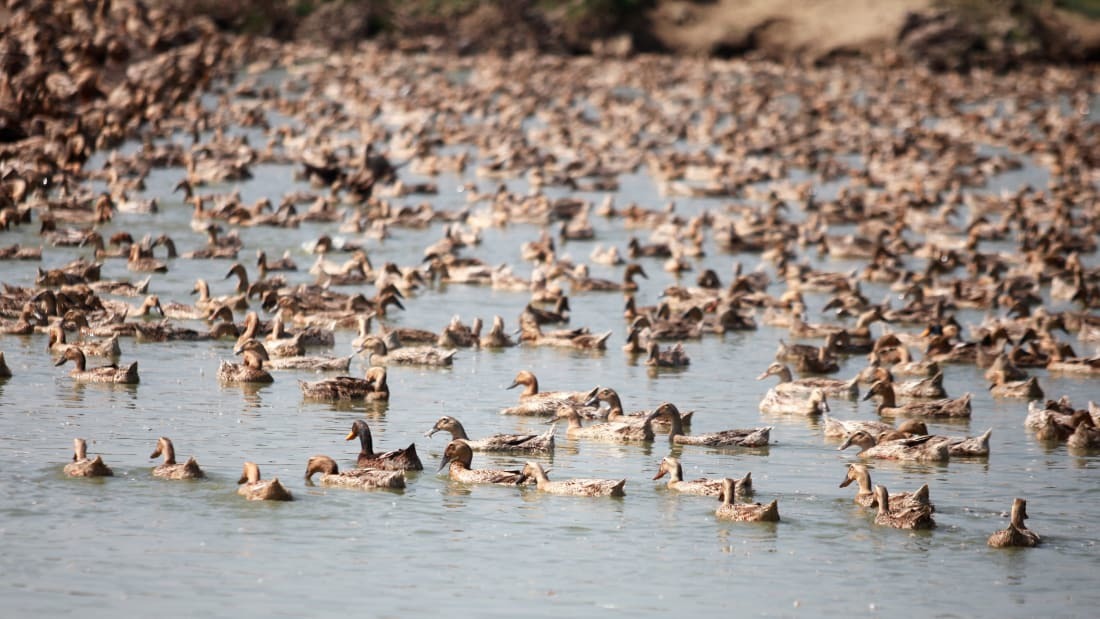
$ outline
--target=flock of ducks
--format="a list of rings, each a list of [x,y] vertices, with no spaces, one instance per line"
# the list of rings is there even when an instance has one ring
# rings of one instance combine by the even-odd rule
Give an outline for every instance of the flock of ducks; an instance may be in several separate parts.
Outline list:
[[[304,399],[385,403],[391,398],[386,372],[401,366],[444,369],[462,361],[458,351],[538,346],[605,354],[615,334],[572,324],[588,298],[623,294],[623,353],[660,373],[698,371],[684,344],[767,325],[787,333],[760,379],[778,378],[758,406],[773,425],[689,434],[692,416],[671,402],[628,414],[615,390],[601,384],[581,391],[542,391],[533,372],[519,371],[510,388],[524,388],[502,414],[544,417],[554,424],[544,433],[470,439],[458,419],[444,415],[427,433],[450,433],[440,468],[456,482],[504,484],[557,494],[623,496],[626,479],[552,479],[536,459],[513,472],[474,468],[473,451],[551,453],[558,422],[569,439],[678,445],[740,450],[767,447],[774,427],[792,416],[822,419],[826,438],[861,448],[858,458],[933,462],[989,456],[990,431],[974,437],[934,436],[923,423],[971,417],[972,393],[948,398],[942,379],[957,364],[984,367],[992,396],[1029,401],[1025,427],[1042,439],[1085,450],[1100,447],[1100,411],[1045,397],[1032,369],[1090,377],[1100,375],[1100,357],[1075,352],[1100,342],[1100,270],[1087,263],[1097,248],[1097,141],[1080,72],[1052,67],[1021,74],[1010,84],[991,75],[941,76],[914,69],[899,75],[870,65],[818,70],[789,66],[710,63],[655,57],[620,60],[538,57],[458,59],[428,55],[412,63],[398,53],[317,54],[264,41],[234,42],[201,21],[189,21],[138,1],[13,7],[0,44],[0,100],[5,102],[0,135],[0,235],[38,226],[44,246],[68,246],[83,256],[58,268],[38,269],[32,286],[5,285],[0,300],[3,338],[50,336],[46,352],[78,382],[132,385],[140,381],[137,362],[119,363],[133,341],[232,341],[235,360],[222,360],[215,377],[221,384],[272,384],[280,373],[302,370],[344,373],[298,386]],[[389,325],[392,312],[414,313],[419,291],[458,284],[512,292],[524,302],[513,333],[497,315],[489,332],[455,318],[441,332]],[[357,419],[346,438],[360,442],[355,468],[341,471],[328,455],[310,458],[305,477],[333,487],[401,489],[407,472],[424,469],[414,446],[377,453],[368,423]],[[752,477],[685,480],[679,460],[666,456],[656,472],[674,492],[719,497],[718,519],[776,522],[779,503],[748,503]],[[853,463],[842,486],[858,482],[857,504],[876,508],[874,523],[903,529],[934,526],[928,488],[894,496]],[[206,278],[195,281],[193,303],[163,303],[155,293],[162,275],[183,260],[234,262],[211,269],[208,280],[237,279],[232,294],[214,295]],[[245,204],[230,184],[248,179],[258,164],[288,165],[312,188]],[[483,229],[541,225],[542,234],[518,247],[523,264],[493,266],[475,255]],[[152,218],[168,209],[188,209],[196,239],[134,238],[115,223],[116,214]],[[369,246],[402,230],[443,229],[417,264],[373,263]],[[708,207],[617,205],[612,196],[622,175],[645,170],[666,199],[708,199]],[[563,249],[600,238],[596,217],[650,238],[592,252],[591,262],[621,271],[619,278],[601,279]],[[316,239],[274,261],[272,248],[248,248],[246,230],[257,226],[317,230]],[[1051,173],[1049,185],[994,193],[974,191],[1024,164],[1022,152]],[[291,492],[247,461],[238,491],[250,500],[291,500]],[[462,177],[467,204],[450,210],[435,202],[437,182],[414,182],[409,172],[432,178],[444,172]],[[204,477],[194,459],[178,465],[171,441],[161,437],[152,456],[166,459],[152,474],[172,480]],[[990,546],[1035,545],[1040,539],[1024,526],[1026,503],[1014,500],[1009,528],[990,537]],[[153,169],[177,169],[182,199],[137,200]],[[828,400],[860,398],[876,402],[877,420],[834,420]],[[113,472],[78,439],[66,475],[109,476]],[[644,96],[609,91],[601,78],[610,63],[633,63],[619,77]],[[647,307],[648,269],[662,268],[679,279]],[[738,256],[728,278],[710,268],[688,275],[713,250]],[[110,153],[100,170],[85,165],[91,154],[130,139],[142,145],[133,154]],[[114,261],[149,277],[136,283],[101,278],[103,262]],[[815,195],[813,183],[790,180],[796,168],[818,181],[849,180],[835,195]],[[352,355],[310,355],[357,327]],[[288,59],[283,87],[262,86],[255,74],[276,67],[275,58]],[[0,250],[2,260],[43,260],[42,250],[14,244]],[[868,365],[848,380],[829,377],[860,356]],[[239,127],[262,129],[267,144],[253,144],[233,133]],[[967,92],[981,104],[969,111],[943,92]],[[196,94],[214,87],[221,96],[215,108],[204,107]],[[222,79],[251,60],[250,75],[232,84]],[[889,287],[892,295],[877,304],[863,291]],[[368,366],[362,378],[346,374],[356,356]],[[809,308],[819,306],[837,318],[817,324]],[[525,179],[527,193],[511,191],[506,180]],[[255,249],[255,279],[241,255]],[[41,20],[72,8],[55,28]],[[456,68],[470,72],[469,81],[449,81]],[[273,111],[298,123],[274,127]],[[1021,92],[1063,97],[1064,106]],[[14,378],[0,351],[0,377]],[[600,119],[573,104],[591,102]],[[528,75],[522,86],[504,76]]]

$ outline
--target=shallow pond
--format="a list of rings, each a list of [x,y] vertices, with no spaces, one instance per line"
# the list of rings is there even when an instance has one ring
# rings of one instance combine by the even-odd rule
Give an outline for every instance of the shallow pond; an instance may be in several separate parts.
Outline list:
[[[140,361],[140,386],[77,385],[46,355],[46,336],[4,336],[0,344],[16,377],[0,384],[0,595],[9,616],[114,616],[143,611],[169,616],[300,617],[360,613],[380,617],[436,615],[514,617],[707,615],[784,616],[921,615],[930,616],[1083,616],[1096,606],[1097,530],[1100,514],[1097,458],[1038,443],[1024,428],[1025,402],[990,398],[979,368],[951,365],[945,381],[950,395],[973,392],[973,417],[967,424],[930,424],[932,432],[971,436],[993,427],[990,458],[939,465],[873,464],[873,480],[899,492],[930,484],[938,528],[917,534],[873,525],[870,511],[852,504],[852,488],[838,489],[855,450],[838,452],[815,419],[762,416],[756,406],[773,381],[753,380],[770,362],[784,330],[768,328],[687,342],[691,368],[657,375],[619,351],[626,332],[620,293],[573,294],[572,325],[613,332],[608,351],[594,354],[522,347],[500,351],[461,350],[450,370],[390,368],[391,403],[384,405],[335,405],[302,400],[297,381],[319,378],[311,372],[277,372],[275,383],[256,389],[219,385],[214,376],[220,360],[232,358],[233,341],[157,344],[123,339],[123,362]],[[518,395],[505,389],[519,369],[534,370],[545,390],[613,386],[629,411],[668,401],[695,412],[694,432],[773,425],[771,447],[752,451],[677,448],[688,478],[754,475],[757,501],[779,500],[781,523],[760,525],[716,521],[714,499],[673,494],[651,479],[669,444],[617,445],[568,440],[560,426],[551,477],[627,478],[626,498],[598,499],[544,496],[531,489],[461,485],[435,472],[447,439],[422,436],[443,413],[460,418],[472,436],[544,429],[541,420],[500,416]],[[382,450],[415,443],[427,470],[411,474],[405,492],[361,492],[305,486],[302,476],[308,457],[326,453],[348,468],[358,450],[344,438],[354,420],[366,417]],[[501,314],[512,329],[528,295],[453,284],[422,291],[387,323],[439,330],[457,313],[465,321]],[[154,171],[143,196],[160,199],[159,216],[118,214],[105,231],[168,232],[186,250],[203,242],[189,227],[191,209],[172,190],[182,170]],[[302,243],[335,231],[336,224],[305,224],[299,229],[242,228],[248,269],[258,247],[275,257],[290,249],[301,270],[288,275],[292,283],[312,281]],[[233,291],[226,261],[175,260],[149,287],[165,301],[185,302],[196,277],[210,280],[215,295]],[[195,456],[210,476],[203,482],[167,482],[151,478],[149,455],[159,436],[171,436],[181,457]],[[1024,551],[990,550],[986,536],[1008,524],[1004,514],[1016,496],[1028,498],[1029,525],[1045,539],[1041,548]],[[393,229],[391,240],[367,242],[373,263],[417,264],[423,247],[442,236],[440,223],[424,231]],[[467,251],[492,264],[509,263],[525,274],[518,245],[539,236],[537,225],[484,230],[482,245]],[[298,500],[284,505],[245,501],[234,492],[243,461],[257,461],[265,477],[280,477]],[[289,166],[257,166],[254,179],[239,185],[245,203],[303,188]],[[61,473],[76,435],[115,469],[114,479],[68,479]],[[32,285],[36,267],[55,267],[90,251],[85,248],[48,248],[43,263],[0,263],[5,284]],[[563,252],[584,261],[597,242],[624,247],[631,234],[616,221],[594,218],[598,241],[567,243]],[[1068,394],[1078,406],[1097,396],[1094,382],[1037,372],[1049,398]],[[643,173],[622,177],[617,203],[663,204],[651,180]],[[674,279],[652,258],[637,301],[650,305]],[[722,254],[709,243],[695,270],[713,266],[725,280],[735,258],[754,268],[758,257]],[[461,208],[466,177],[442,175],[436,208]],[[833,416],[872,419],[873,403],[833,401]],[[474,467],[519,468],[525,458],[477,453]],[[119,259],[106,261],[102,277],[138,280]],[[678,199],[678,209],[689,213],[723,204],[716,200]],[[39,244],[34,229],[5,233],[5,243]],[[1012,182],[1044,183],[1047,172],[1034,168],[1011,176]],[[340,331],[332,352],[350,355],[353,332]],[[866,360],[846,359],[838,376],[852,376]],[[823,295],[811,295],[811,318],[818,321]],[[856,263],[825,261],[823,267],[848,272]],[[592,274],[615,277],[618,270],[595,266]],[[886,288],[868,286],[868,297],[882,298]],[[361,376],[364,360],[355,358],[350,373]]]

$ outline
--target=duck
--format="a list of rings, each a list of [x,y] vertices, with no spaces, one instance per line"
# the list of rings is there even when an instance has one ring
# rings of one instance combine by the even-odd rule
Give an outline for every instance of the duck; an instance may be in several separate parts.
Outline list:
[[[86,341],[72,344],[68,343],[62,323],[55,323],[49,327],[49,337],[47,350],[53,352],[63,352],[69,348],[73,347],[77,348],[86,356],[110,358],[118,358],[121,354],[117,332],[106,340],[98,341]]]
[[[1044,392],[1038,382],[1038,378],[1033,376],[1023,380],[1010,381],[1005,379],[1003,374],[997,373],[993,377],[989,390],[993,397],[1006,398],[1015,398],[1031,400],[1038,400],[1044,398]]]
[[[580,413],[587,417],[597,416],[596,408],[585,405],[598,391],[598,386],[586,392],[574,391],[556,391],[540,392],[538,378],[530,370],[521,370],[516,375],[513,381],[506,389],[512,389],[521,385],[525,387],[519,396],[519,404],[514,407],[509,407],[501,410],[501,414],[536,416],[557,415],[559,406],[564,403],[577,408]]]
[[[492,327],[488,333],[480,339],[480,348],[501,348],[512,347],[517,344],[512,337],[505,332],[503,318],[496,314],[493,319]]]
[[[948,440],[949,448],[949,452],[952,457],[984,457],[990,454],[989,442],[993,428],[990,428],[979,436],[961,438],[943,437]]]
[[[935,527],[935,522],[932,516],[933,509],[931,504],[911,503],[905,506],[891,507],[889,494],[887,488],[881,485],[876,485],[874,489],[875,498],[878,504],[878,510],[874,520],[876,524],[902,529],[930,529]]]
[[[598,411],[601,403],[606,403],[608,407],[606,417],[607,421],[640,425],[651,415],[652,411],[646,410],[624,413],[621,399],[614,389],[607,387],[597,387],[588,400],[583,404],[587,407],[596,407]],[[654,428],[664,428],[670,426],[671,422],[665,418],[654,418],[650,422]],[[684,428],[690,426],[694,411],[681,412],[681,423]]]
[[[864,507],[877,507],[877,498],[874,492],[869,471],[866,465],[858,463],[849,463],[847,467],[847,472],[844,480],[838,486],[843,489],[855,481],[859,486],[854,498],[855,503]],[[930,506],[934,510],[929,498],[930,490],[928,484],[924,484],[917,490],[911,493],[901,492],[890,497],[891,507],[895,509],[903,508],[913,504]]]
[[[665,457],[661,461],[657,472],[652,480],[659,480],[667,474],[669,478],[666,487],[674,491],[686,494],[709,496],[720,496],[725,479],[705,478],[687,481],[683,479],[682,465],[678,459],[670,455]],[[743,497],[753,493],[752,486],[751,473],[747,473],[743,478],[734,480],[736,496]]]
[[[947,394],[943,384],[944,376],[942,371],[938,372],[933,376],[900,382],[895,382],[893,374],[884,367],[872,367],[866,376],[872,384],[880,380],[890,383],[894,390],[896,397],[904,399],[945,399]]]
[[[808,397],[802,394],[781,392],[774,389],[769,390],[759,404],[759,409],[762,413],[771,414],[787,414],[814,415],[826,413],[830,411],[825,392],[819,388],[812,389]]]
[[[823,417],[824,436],[828,438],[845,438],[850,434],[860,430],[865,431],[873,436],[877,436],[884,432],[889,432],[896,429],[890,424],[874,420],[840,420],[825,414]]]
[[[244,462],[242,475],[238,480],[237,493],[251,501],[263,500],[284,501],[293,501],[292,495],[280,482],[277,477],[266,481],[261,480],[260,471],[258,465],[252,462]]]
[[[157,442],[156,448],[149,457],[154,459],[163,455],[164,462],[152,470],[153,477],[176,480],[185,479],[197,479],[206,477],[193,456],[187,462],[180,464],[176,463],[173,443],[168,437],[160,437]]]
[[[1015,498],[1011,509],[1009,526],[1005,529],[995,532],[988,538],[987,543],[990,547],[998,548],[1015,547],[1034,547],[1040,544],[1041,538],[1027,527],[1023,521],[1028,518],[1026,507],[1026,500],[1022,498]]]
[[[780,522],[777,499],[773,499],[767,506],[759,503],[745,504],[735,503],[736,489],[736,483],[734,479],[727,478],[722,481],[722,489],[719,495],[720,504],[714,513],[718,519],[742,522]]]
[[[613,496],[620,497],[625,496],[625,487],[626,479],[613,480],[607,479],[574,479],[551,481],[540,463],[527,461],[521,472],[522,475],[535,480],[535,484],[538,491],[552,494],[593,497],[602,496]]]
[[[288,370],[345,371],[349,369],[353,355],[338,357],[325,355],[317,356],[295,356],[270,359],[266,364],[268,368],[275,370]]]
[[[113,471],[103,461],[101,455],[97,455],[94,459],[88,459],[86,452],[86,441],[82,438],[75,438],[73,443],[74,445],[74,454],[71,462],[64,467],[64,472],[67,476],[74,477],[100,477],[113,476]]]
[[[657,412],[651,413],[640,423],[618,422],[609,422],[586,426],[582,426],[582,418],[576,408],[566,403],[561,403],[558,408],[555,419],[568,419],[566,434],[569,438],[577,439],[581,438],[613,442],[635,442],[642,441],[646,442],[654,440],[654,433],[651,423]]]
[[[678,409],[674,404],[666,402],[659,405],[650,416],[664,418],[669,421],[670,427],[668,436],[671,443],[685,445],[697,445],[711,447],[764,447],[769,445],[771,426],[746,429],[732,429],[702,434],[686,435],[683,432],[682,418]]]
[[[887,381],[879,380],[873,384],[863,398],[865,400],[877,395],[880,399],[877,409],[878,414],[884,416],[899,416],[968,418],[971,414],[971,400],[972,396],[969,392],[957,398],[897,404],[893,385]]]
[[[464,483],[485,483],[515,486],[524,483],[528,477],[519,471],[508,471],[485,469],[471,469],[473,451],[468,443],[462,440],[452,440],[445,449],[439,470],[440,471],[448,467],[450,479]]]
[[[889,369],[895,376],[924,377],[934,376],[941,371],[940,364],[933,360],[928,359],[918,360],[913,360],[909,348],[905,346],[900,346],[896,348],[899,355],[898,361],[893,364]]]
[[[138,372],[138,365],[136,361],[122,367],[114,364],[86,369],[86,361],[84,353],[79,348],[71,347],[66,349],[61,359],[53,365],[60,366],[67,361],[73,361],[75,367],[70,371],[70,375],[75,381],[80,382],[123,384],[138,384],[140,380]]]
[[[425,433],[425,437],[431,437],[436,433],[442,431],[450,432],[453,440],[461,440],[466,442],[473,451],[496,452],[511,452],[552,453],[554,448],[554,435],[557,424],[552,424],[548,430],[541,434],[495,434],[484,439],[474,440],[469,439],[463,426],[456,418],[445,414],[437,420],[432,429]]]
[[[366,420],[356,420],[345,440],[359,439],[362,446],[357,458],[357,465],[362,468],[375,468],[385,470],[423,470],[423,466],[416,452],[415,443],[410,444],[407,448],[394,450],[378,454],[374,452],[371,432]]]
[[[348,376],[342,376],[310,382],[299,380],[299,387],[304,397],[311,399],[326,401],[357,400],[385,401],[389,400],[389,390],[386,381],[386,369],[380,366],[373,366],[366,371],[365,377],[361,379]]]
[[[222,360],[217,371],[217,378],[221,383],[232,384],[247,383],[266,384],[274,382],[273,377],[263,367],[264,363],[268,358],[265,347],[255,340],[250,340],[251,344],[247,345],[245,349],[238,353],[242,355],[242,362],[238,364]]]
[[[404,489],[406,485],[405,475],[403,470],[390,471],[371,468],[359,468],[348,471],[340,472],[336,463],[331,457],[324,455],[315,455],[308,460],[305,475],[306,484],[312,484],[314,474],[321,473],[320,485],[324,486],[360,489]]]
[[[574,271],[569,273],[573,293],[585,291],[634,291],[638,289],[638,285],[634,280],[635,275],[648,279],[647,275],[641,265],[637,263],[628,263],[624,270],[622,281],[618,282],[610,280],[589,277],[586,265],[578,265]]]
[[[684,351],[682,343],[678,343],[667,350],[661,351],[657,341],[650,341],[647,346],[646,350],[647,354],[646,365],[655,368],[684,368],[690,365],[690,358]]]
[[[763,380],[770,376],[775,376],[779,378],[779,383],[772,389],[780,393],[796,395],[803,397],[810,395],[815,389],[821,390],[826,396],[839,398],[854,399],[858,397],[858,376],[848,381],[819,377],[808,377],[794,380],[791,372],[788,366],[779,362],[773,362],[763,373],[756,377],[756,381]]]
[[[10,378],[12,377],[12,373],[6,362],[5,356],[3,351],[0,351],[0,380]]]
[[[586,327],[556,330],[548,333],[543,332],[538,323],[531,320],[528,313],[523,313],[520,318],[520,341],[530,346],[542,346],[583,350],[605,350],[612,331],[602,333],[594,334]]]
[[[368,363],[375,365],[411,365],[435,367],[447,367],[452,366],[456,350],[445,350],[429,346],[402,347],[391,351],[382,339],[376,337],[366,338],[358,352],[368,351]]]
[[[843,450],[852,445],[858,445],[861,449],[858,455],[862,458],[872,458],[894,460],[929,462],[946,462],[950,457],[949,441],[929,435],[878,442],[876,438],[863,430],[851,433],[837,450]]]
[[[1100,447],[1100,429],[1098,429],[1092,419],[1087,413],[1081,416],[1084,420],[1078,423],[1076,427],[1066,440],[1068,447],[1075,449],[1094,449]]]

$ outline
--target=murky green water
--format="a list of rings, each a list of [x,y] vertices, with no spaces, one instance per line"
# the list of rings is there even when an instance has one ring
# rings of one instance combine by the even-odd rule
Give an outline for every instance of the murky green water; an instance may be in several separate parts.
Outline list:
[[[218,360],[232,358],[232,342],[154,344],[123,340],[123,361],[140,361],[140,386],[75,385],[45,352],[46,337],[4,336],[0,344],[16,377],[0,384],[0,588],[5,616],[114,616],[153,612],[169,616],[425,616],[440,613],[502,617],[725,615],[780,616],[863,615],[924,616],[1089,616],[1095,604],[1100,490],[1096,458],[1038,444],[1023,427],[1025,403],[990,399],[980,369],[950,366],[946,381],[949,394],[975,393],[969,424],[930,424],[932,432],[973,435],[994,427],[990,459],[928,466],[874,462],[873,479],[899,492],[930,483],[939,528],[917,534],[876,526],[839,483],[855,451],[838,452],[814,420],[762,417],[756,405],[772,383],[752,380],[767,366],[784,331],[769,328],[686,343],[691,369],[654,376],[619,352],[625,333],[619,293],[573,295],[573,325],[615,332],[604,355],[529,348],[460,352],[452,370],[390,369],[392,400],[387,407],[303,402],[296,380],[318,378],[308,372],[278,372],[275,383],[255,390],[217,384]],[[552,477],[628,478],[625,499],[545,497],[530,489],[463,486],[434,473],[447,440],[422,436],[442,413],[458,417],[472,435],[543,429],[539,421],[499,416],[518,394],[504,390],[518,369],[532,369],[546,390],[613,386],[631,410],[671,401],[695,413],[694,432],[773,424],[773,446],[759,454],[677,447],[688,477],[753,474],[759,502],[779,498],[782,523],[761,525],[716,522],[710,498],[673,495],[651,479],[668,444],[620,446],[568,440],[560,429]],[[353,420],[366,416],[382,449],[416,443],[428,471],[411,475],[404,493],[308,488],[301,479],[308,456],[323,453],[350,467],[358,447],[343,440]],[[512,329],[528,295],[464,286],[439,286],[412,298],[390,323],[440,330],[454,314],[489,320],[500,313]],[[145,195],[162,200],[159,216],[118,215],[105,231],[169,232],[183,251],[204,243],[189,227],[191,209],[170,192],[182,171],[154,171]],[[215,295],[231,293],[227,261],[177,261],[149,287],[165,301],[187,302],[195,277],[209,279]],[[302,269],[290,281],[312,281],[301,244],[337,226],[307,223],[297,230],[241,229],[249,271],[257,247],[276,257],[290,248]],[[997,551],[985,546],[1016,495],[1028,498],[1029,525],[1045,539],[1043,547],[1026,551]],[[154,480],[148,455],[161,434],[173,438],[179,457],[195,456],[211,478],[193,483]],[[529,273],[519,257],[519,244],[540,234],[534,225],[485,230],[484,243],[467,253]],[[287,505],[245,501],[234,492],[243,461],[257,461],[265,477],[280,477],[298,500]],[[392,240],[367,242],[372,262],[418,263],[422,248],[442,235],[439,224],[423,232],[394,229]],[[102,454],[117,476],[106,480],[68,479],[61,473],[76,435],[90,439],[89,453]],[[299,188],[288,167],[258,166],[255,180],[239,185],[246,202]],[[1079,405],[1099,395],[1093,382],[1038,373],[1049,397],[1068,395]],[[624,176],[618,202],[663,203],[648,177]],[[652,259],[637,301],[650,304],[673,279]],[[460,178],[444,174],[433,206],[456,209],[464,204]],[[595,219],[599,243],[624,246],[632,233],[613,221]],[[0,263],[5,284],[32,285],[36,263]],[[872,419],[872,403],[832,402],[835,417]],[[517,468],[524,458],[478,454],[474,467]],[[714,250],[708,239],[706,265],[728,278],[733,257]],[[88,250],[49,248],[42,267],[56,267]],[[114,259],[103,267],[103,278],[140,279]],[[3,243],[38,244],[34,230],[6,232]],[[585,261],[595,242],[566,244],[564,252]],[[350,353],[351,332],[339,332],[333,355]],[[686,214],[721,202],[678,199]],[[864,366],[859,356],[845,361],[840,376],[850,376]],[[1014,181],[1043,183],[1046,172],[1034,168]],[[835,261],[824,266],[846,272],[855,264]],[[616,270],[594,265],[593,275],[615,276]],[[868,285],[868,297],[880,299],[886,290]],[[813,295],[813,319],[824,298]],[[755,256],[737,256],[752,268]],[[362,375],[359,358],[350,373]]]

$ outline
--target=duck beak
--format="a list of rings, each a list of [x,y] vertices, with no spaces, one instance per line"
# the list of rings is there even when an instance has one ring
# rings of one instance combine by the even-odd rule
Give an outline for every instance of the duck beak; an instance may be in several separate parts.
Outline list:
[[[514,381],[505,389],[512,389],[518,386],[519,386],[520,383]]]
[[[55,363],[54,362],[54,366],[60,366],[64,364],[67,360],[67,358],[63,356],[60,360]]]
[[[765,372],[756,377],[757,382],[758,381],[766,379],[768,376],[768,372],[765,371]]]
[[[850,434],[846,439],[842,444],[842,445],[837,448],[837,450],[843,450],[850,446],[852,443],[852,437]]]
[[[844,488],[851,484],[853,480],[850,476],[843,481],[843,482],[839,484],[838,488]]]
[[[440,465],[438,469],[437,468],[437,473],[442,471],[451,461],[451,457],[444,457],[442,460]]]
[[[352,430],[345,438],[346,441],[351,440],[357,437],[358,435],[356,431]]]
[[[599,402],[599,398],[596,396],[592,396],[585,400],[583,405],[587,407],[594,406],[598,406]]]
[[[861,401],[866,401],[872,398],[873,396],[873,391],[869,390],[861,399]]]
[[[433,436],[435,433],[439,431],[439,429],[433,427],[433,428],[424,434],[424,436],[429,438]]]

